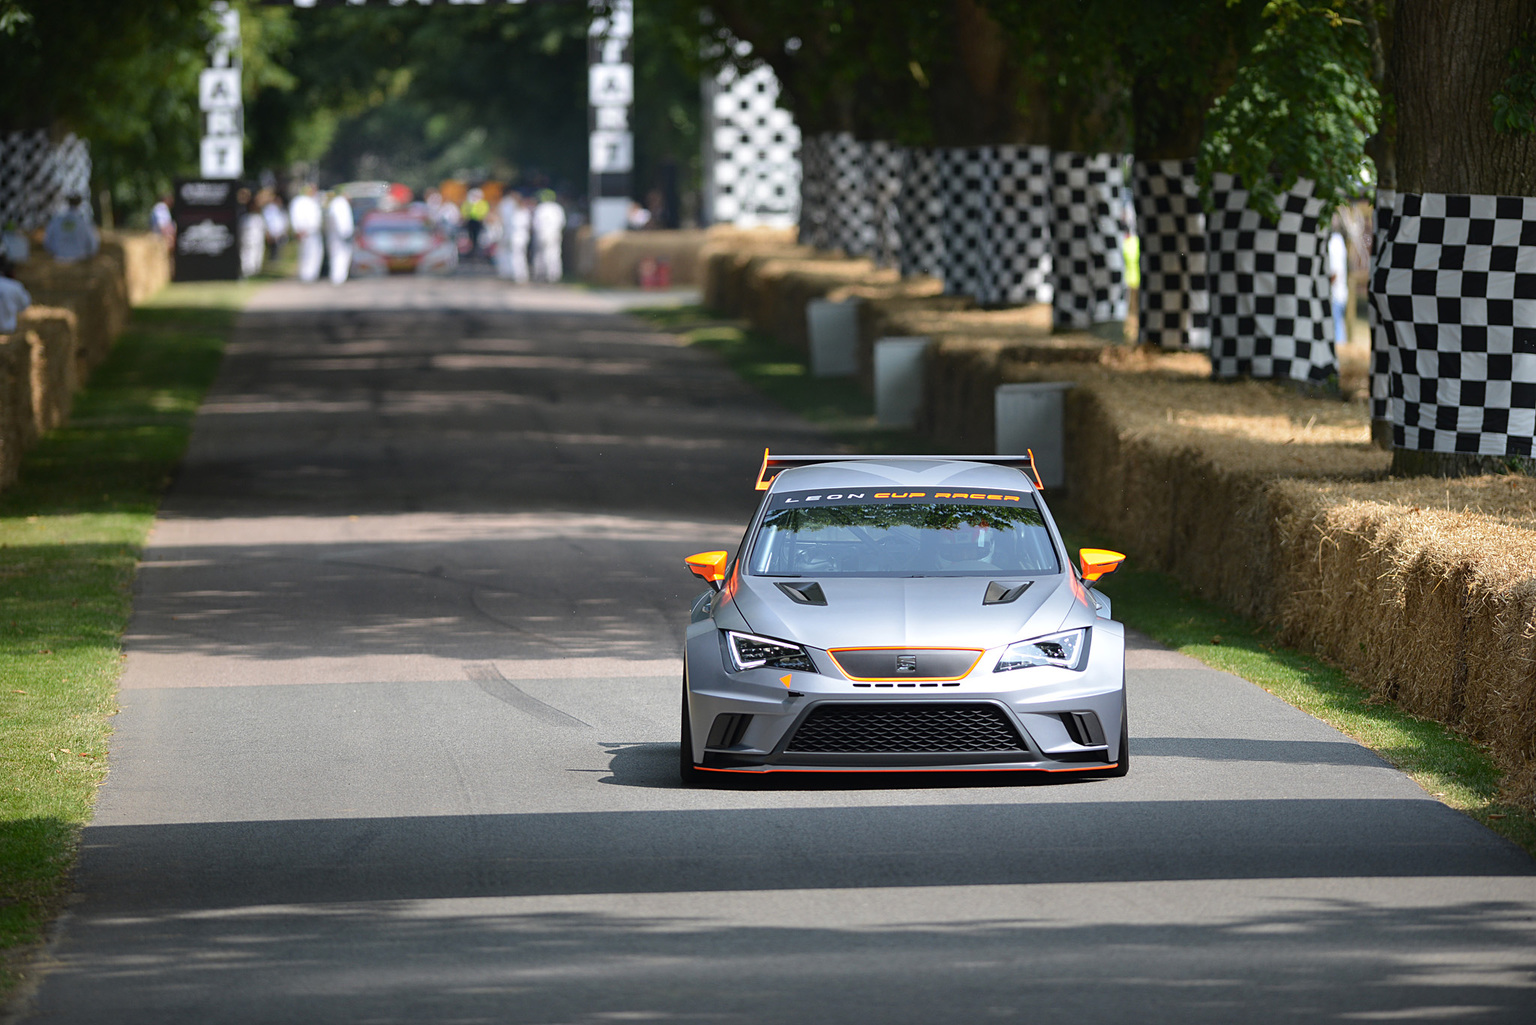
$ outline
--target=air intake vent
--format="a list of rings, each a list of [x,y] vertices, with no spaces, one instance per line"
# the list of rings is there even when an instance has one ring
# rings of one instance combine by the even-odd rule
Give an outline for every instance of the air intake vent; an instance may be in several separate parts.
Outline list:
[[[793,600],[800,604],[820,606],[827,606],[827,600],[819,583],[811,580],[806,582],[777,582],[777,587]]]
[[[1025,749],[1017,732],[1004,713],[994,705],[978,703],[929,704],[848,704],[819,705],[805,718],[785,748],[787,753],[868,754],[965,753],[1021,752]]]
[[[985,594],[983,604],[990,605],[1011,603],[1021,596],[1031,585],[1032,581],[1027,581],[1021,584],[1013,585],[993,581],[988,584]]]
[[[749,714],[731,713],[723,713],[716,717],[706,741],[706,748],[729,748],[740,743],[753,717]]]

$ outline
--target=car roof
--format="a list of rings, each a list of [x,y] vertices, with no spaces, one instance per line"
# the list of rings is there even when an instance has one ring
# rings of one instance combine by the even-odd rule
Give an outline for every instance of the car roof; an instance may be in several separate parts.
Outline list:
[[[863,487],[971,487],[1032,492],[1036,488],[1022,470],[1008,466],[939,458],[906,457],[885,459],[864,457],[855,459],[789,467],[778,473],[769,486],[770,493],[817,489]]]

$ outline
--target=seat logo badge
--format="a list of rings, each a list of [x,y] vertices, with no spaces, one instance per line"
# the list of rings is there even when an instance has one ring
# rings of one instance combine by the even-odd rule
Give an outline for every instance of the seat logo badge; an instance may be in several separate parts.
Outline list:
[[[914,655],[896,655],[896,672],[899,674],[917,674],[917,657]]]

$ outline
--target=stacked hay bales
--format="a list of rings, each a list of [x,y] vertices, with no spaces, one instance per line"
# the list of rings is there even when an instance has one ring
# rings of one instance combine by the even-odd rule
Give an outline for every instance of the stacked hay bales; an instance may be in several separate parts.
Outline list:
[[[6,486],[15,481],[19,473],[22,455],[36,437],[35,422],[31,406],[30,346],[27,338],[19,333],[0,337],[0,486]]]
[[[90,259],[61,264],[37,252],[17,269],[17,278],[28,290],[37,305],[65,308],[77,317],[77,377],[84,384],[92,370],[104,360],[112,344],[125,326],[129,310],[128,289],[120,254],[100,253]]]
[[[173,268],[170,250],[163,238],[157,234],[142,232],[108,232],[101,234],[101,254],[114,261],[118,266],[125,285],[129,305],[137,305],[145,301],[170,282]]]
[[[26,337],[30,350],[31,408],[37,433],[41,433],[61,425],[67,420],[78,381],[75,353],[78,327],[75,315],[66,309],[33,306],[19,317],[17,337]]]
[[[170,257],[160,237],[146,234],[107,233],[100,252],[91,259],[68,264],[55,262],[39,249],[17,269],[17,277],[28,290],[34,304],[20,315],[15,333],[0,336],[0,488],[16,480],[23,453],[41,433],[62,425],[68,418],[74,393],[105,357],[126,325],[131,303],[146,299],[170,280]]]

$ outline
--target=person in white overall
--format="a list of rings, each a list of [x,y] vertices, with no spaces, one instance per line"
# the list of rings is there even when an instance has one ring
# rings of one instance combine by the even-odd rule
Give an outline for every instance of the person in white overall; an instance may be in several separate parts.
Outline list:
[[[562,238],[566,220],[565,210],[557,201],[554,191],[545,189],[540,195],[540,201],[533,211],[532,218],[533,241],[535,250],[533,273],[534,279],[553,283],[563,278],[562,257]]]
[[[322,225],[322,213],[313,185],[306,185],[301,193],[291,201],[289,211],[289,224],[298,241],[298,276],[300,281],[311,282],[317,281],[324,255],[321,233]]]
[[[499,276],[521,284],[529,281],[528,247],[531,235],[532,216],[529,206],[522,196],[514,192],[509,192],[499,201],[498,212],[501,222],[502,237],[497,251]]]
[[[264,261],[266,236],[265,222],[255,202],[250,200],[239,221],[239,251],[242,277],[249,278],[259,274]]]
[[[352,253],[352,239],[354,232],[354,221],[350,203],[345,196],[338,193],[327,206],[325,212],[325,226],[326,246],[329,262],[330,280],[333,285],[339,285],[347,281]]]

